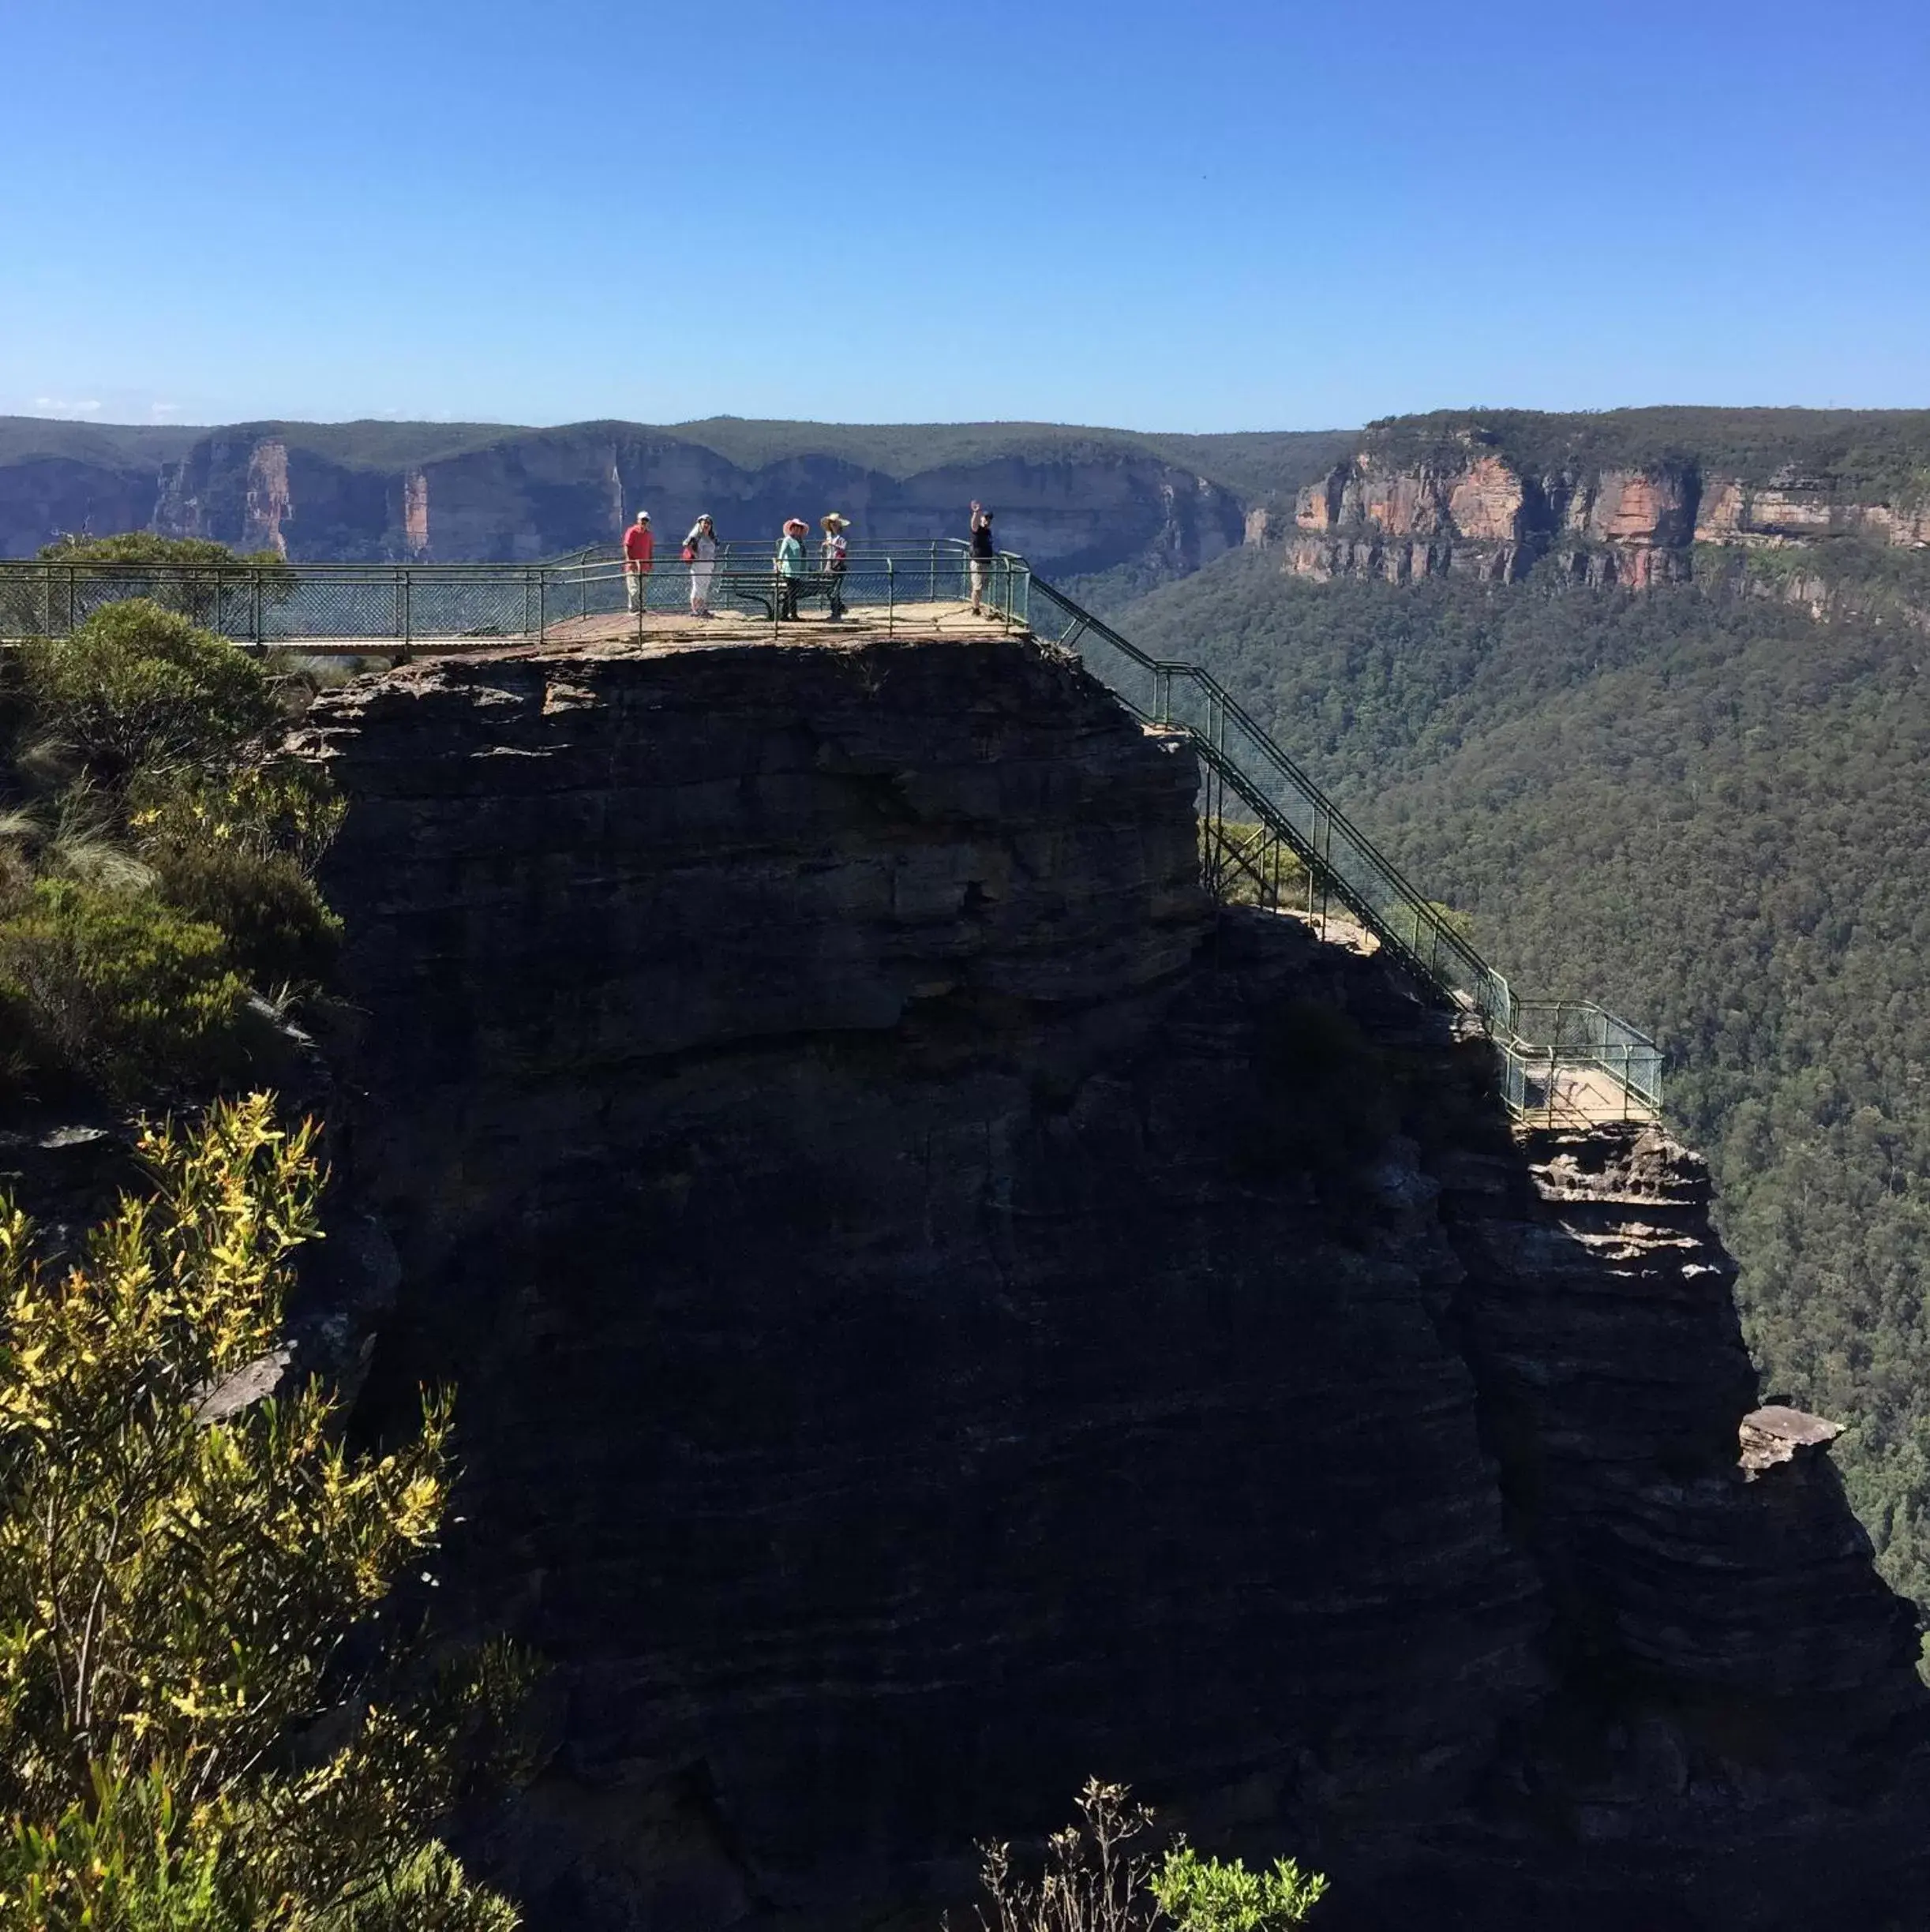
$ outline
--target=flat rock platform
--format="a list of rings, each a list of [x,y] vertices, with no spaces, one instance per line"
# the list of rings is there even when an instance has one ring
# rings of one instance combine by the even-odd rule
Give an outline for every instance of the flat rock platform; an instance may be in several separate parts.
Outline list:
[[[686,610],[598,613],[553,621],[541,632],[411,636],[410,639],[338,637],[289,639],[269,646],[277,654],[363,657],[493,655],[513,650],[561,648],[635,642],[669,647],[731,643],[816,641],[828,643],[867,641],[888,635],[924,638],[999,637],[1021,633],[1025,624],[992,612],[974,614],[967,603],[919,602],[890,610],[868,605],[853,608],[843,620],[832,623],[820,609],[808,609],[797,619],[774,623],[760,612],[719,608],[710,619],[693,618]]]

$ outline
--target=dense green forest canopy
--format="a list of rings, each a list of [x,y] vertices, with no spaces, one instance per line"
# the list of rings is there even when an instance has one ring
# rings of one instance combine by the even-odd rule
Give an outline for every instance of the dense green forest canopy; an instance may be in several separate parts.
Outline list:
[[[1745,1268],[1739,1293],[1768,1396],[1854,1424],[1837,1455],[1891,1581],[1930,1602],[1930,995],[1922,965],[1930,945],[1930,646],[1918,631],[1853,622],[1819,625],[1794,608],[1680,589],[1635,595],[1439,583],[1312,585],[1284,577],[1274,555],[1242,551],[1134,605],[1123,627],[1149,650],[1205,661],[1427,891],[1473,913],[1477,942],[1523,991],[1589,994],[1656,1031],[1670,1055],[1670,1112],[1679,1132],[1711,1154],[1723,1231]]]
[[[1659,406],[1575,414],[1555,414],[1508,409],[1476,409],[1377,419],[1365,432],[1364,445],[1394,463],[1465,457],[1469,442],[1497,451],[1527,475],[1693,462],[1704,475],[1763,484],[1785,470],[1829,479],[1843,500],[1866,502],[1917,501],[1930,493],[1930,410],[1866,410]]]

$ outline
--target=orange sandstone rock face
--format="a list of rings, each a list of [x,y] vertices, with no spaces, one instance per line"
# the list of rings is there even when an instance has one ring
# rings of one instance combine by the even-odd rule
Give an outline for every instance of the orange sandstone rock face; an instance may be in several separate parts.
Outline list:
[[[402,522],[405,548],[412,558],[426,555],[429,547],[428,480],[425,473],[418,470],[406,473],[403,485]]]
[[[1478,541],[1512,543],[1520,540],[1526,492],[1521,478],[1497,455],[1482,457],[1454,484],[1449,493],[1448,510],[1452,525],[1460,534]]]
[[[1322,532],[1333,527],[1340,519],[1341,506],[1349,473],[1344,467],[1336,467],[1326,478],[1299,490],[1296,500],[1295,522],[1299,529]]]
[[[1576,489],[1569,501],[1565,526],[1575,534],[1612,543],[1643,545],[1679,545],[1688,541],[1692,530],[1689,507],[1692,492],[1690,477],[1685,472],[1604,470],[1591,482]]]
[[[266,440],[256,444],[250,455],[247,474],[244,515],[244,548],[271,549],[285,558],[288,546],[281,526],[294,518],[294,511],[289,485],[288,455],[285,444],[277,440]]]
[[[1373,575],[1396,582],[1448,574],[1508,582],[1520,574],[1530,560],[1524,546],[1530,535],[1529,485],[1499,454],[1471,452],[1465,462],[1421,464],[1410,469],[1384,466],[1368,451],[1299,492],[1295,504],[1295,532],[1284,545],[1287,572],[1323,582],[1336,576]]]
[[[1694,534],[1696,541],[1763,547],[1842,533],[1864,535],[1896,547],[1930,547],[1930,504],[1849,504],[1835,500],[1828,478],[1785,473],[1766,485],[1752,485],[1733,478],[1706,482]]]
[[[1899,547],[1930,548],[1930,501],[1912,506],[1852,505],[1849,514],[1858,527],[1880,534],[1888,543]]]

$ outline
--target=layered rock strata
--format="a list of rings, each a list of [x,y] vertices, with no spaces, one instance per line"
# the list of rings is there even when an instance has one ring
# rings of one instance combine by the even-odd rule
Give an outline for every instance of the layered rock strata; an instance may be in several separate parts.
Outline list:
[[[1846,502],[1828,477],[1783,471],[1763,486],[1703,472],[1688,459],[1636,468],[1572,466],[1533,474],[1518,467],[1470,429],[1453,445],[1420,459],[1367,447],[1296,496],[1291,530],[1264,513],[1246,526],[1247,544],[1278,544],[1287,572],[1318,581],[1362,576],[1401,582],[1443,575],[1511,582],[1552,553],[1564,575],[1594,587],[1644,588],[1691,578],[1693,543],[1748,550],[1851,537],[1888,547],[1930,547],[1930,506]]]
[[[1265,914],[1217,915],[1199,895],[1189,758],[1139,728],[1075,666],[1021,642],[598,650],[431,661],[324,697],[307,740],[351,801],[327,885],[351,934],[346,968],[362,1021],[341,1160],[347,1192],[394,1236],[402,1272],[362,1406],[366,1428],[407,1415],[421,1380],[458,1384],[465,1472],[448,1597],[478,1627],[511,1627],[549,1658],[548,1769],[474,1851],[520,1894],[537,1928],[838,1923],[961,1896],[979,1837],[1043,1829],[1089,1773],[1128,1779],[1212,1844],[1308,1855],[1336,1874],[1335,1926],[1396,1926],[1463,1898],[1485,1928],[1568,1922],[1767,1926],[1778,1921],[1751,1863],[1780,1833],[1824,1904],[1849,1896],[1836,1849],[1893,1895],[1916,1845],[1896,1823],[1921,1717],[1909,1631],[1801,1423],[1763,1417],[1745,1470],[1737,1432],[1756,1402],[1698,1163],[1658,1136],[1516,1144],[1496,1110],[1486,1058],[1389,968]]]

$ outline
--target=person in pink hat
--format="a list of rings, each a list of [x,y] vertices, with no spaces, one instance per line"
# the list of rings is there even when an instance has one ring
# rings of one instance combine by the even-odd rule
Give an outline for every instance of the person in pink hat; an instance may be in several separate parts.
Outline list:
[[[808,534],[808,526],[804,519],[794,517],[785,520],[775,559],[775,568],[778,580],[778,618],[796,620],[800,581],[805,570],[804,538]]]

